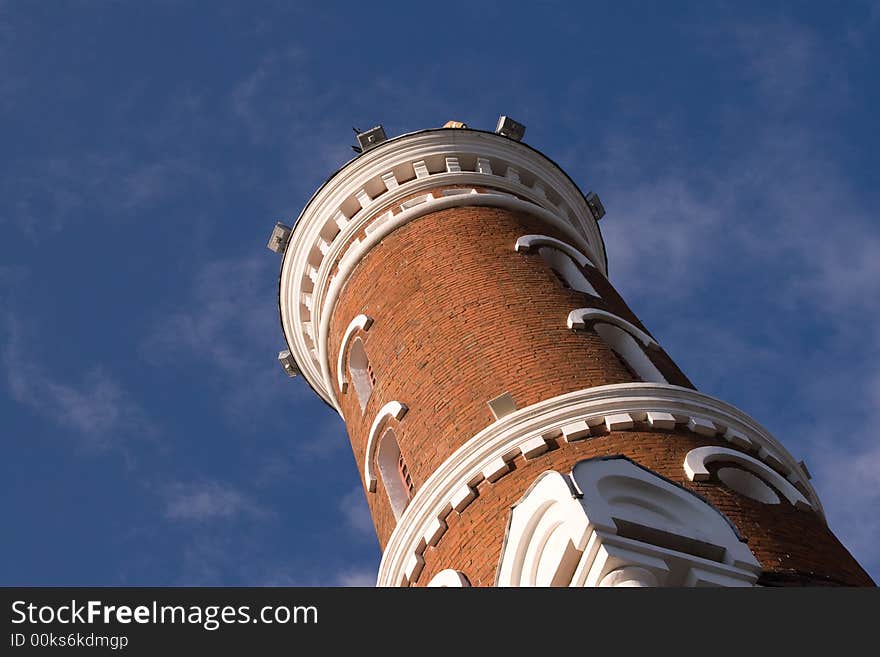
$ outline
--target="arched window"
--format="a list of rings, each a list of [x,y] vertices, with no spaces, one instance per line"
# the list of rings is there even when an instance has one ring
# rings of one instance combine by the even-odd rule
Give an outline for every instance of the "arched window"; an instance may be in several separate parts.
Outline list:
[[[362,411],[363,412],[370,397],[375,380],[363,342],[359,336],[352,341],[349,356],[349,370],[352,383]]]
[[[411,498],[414,488],[413,483],[397,441],[395,432],[389,428],[382,437],[377,452],[377,466],[390,502],[395,518],[399,518]]]
[[[546,246],[538,249],[538,253],[555,274],[564,287],[580,292],[596,296],[600,296],[585,276],[575,261],[567,254],[556,248]]]
[[[666,379],[648,357],[642,348],[630,334],[617,326],[601,322],[596,322],[593,327],[596,332],[611,349],[631,375],[635,378],[645,382],[667,383]]]

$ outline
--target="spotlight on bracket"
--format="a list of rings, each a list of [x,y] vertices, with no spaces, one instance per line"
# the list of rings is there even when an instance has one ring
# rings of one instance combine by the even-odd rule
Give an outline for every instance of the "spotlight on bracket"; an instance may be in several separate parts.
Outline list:
[[[503,115],[499,117],[495,132],[500,135],[507,137],[516,141],[520,141],[523,137],[525,132],[525,126],[509,117]]]
[[[290,377],[295,377],[301,374],[301,372],[289,350],[279,351],[278,358],[286,374]]]
[[[387,140],[386,134],[382,125],[377,126],[364,132],[357,131],[357,139],[359,144],[360,152],[365,152],[374,147]]]
[[[277,222],[273,229],[266,247],[276,253],[284,254],[291,232],[291,228],[283,223]]]
[[[588,207],[595,220],[598,221],[605,215],[605,209],[598,195],[594,192],[590,192],[585,197]]]

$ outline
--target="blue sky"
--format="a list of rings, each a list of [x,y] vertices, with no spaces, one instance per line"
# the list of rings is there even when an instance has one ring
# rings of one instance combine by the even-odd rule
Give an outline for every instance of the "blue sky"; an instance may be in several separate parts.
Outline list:
[[[425,4],[0,2],[0,514],[0,583],[26,585],[372,585],[380,556],[343,424],[300,380],[288,380],[274,358],[284,344],[275,304],[280,260],[264,246],[275,220],[293,220],[316,187],[351,155],[352,128],[384,124],[389,136],[458,120],[489,130],[502,112],[527,124],[526,141],[559,162],[585,190],[598,190],[609,213],[602,222],[612,282],[700,389],[739,406],[766,426],[810,467],[833,529],[875,577],[880,577],[880,445],[873,415],[880,410],[880,132],[877,128],[880,3],[684,3],[572,2]]]

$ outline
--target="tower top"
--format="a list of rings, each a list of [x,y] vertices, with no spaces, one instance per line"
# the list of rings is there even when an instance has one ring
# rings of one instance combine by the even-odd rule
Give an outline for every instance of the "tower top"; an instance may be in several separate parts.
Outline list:
[[[598,224],[602,211],[596,195],[585,195],[557,164],[537,150],[519,141],[525,126],[501,116],[498,132],[487,132],[457,125],[418,131],[387,139],[381,125],[359,135],[360,153],[334,173],[311,197],[288,235],[276,236],[274,250],[284,251],[278,290],[281,322],[290,353],[287,371],[298,370],[327,403],[339,410],[332,384],[335,366],[328,361],[328,327],[339,292],[351,271],[365,254],[384,237],[406,223],[437,210],[466,205],[505,207],[529,212],[566,234],[604,274],[607,270],[606,252]]]

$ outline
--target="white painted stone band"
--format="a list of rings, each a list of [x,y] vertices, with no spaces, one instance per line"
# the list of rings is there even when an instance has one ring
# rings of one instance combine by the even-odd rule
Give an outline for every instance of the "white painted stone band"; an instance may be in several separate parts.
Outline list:
[[[734,406],[694,390],[668,384],[648,383],[627,383],[584,389],[549,399],[516,411],[496,421],[478,433],[447,458],[417,491],[402,515],[385,548],[377,581],[377,586],[399,586],[407,583],[405,564],[425,550],[424,535],[435,520],[444,520],[453,508],[462,512],[474,498],[472,488],[485,479],[502,477],[507,471],[501,467],[526,451],[534,451],[536,437],[566,436],[566,429],[579,439],[586,438],[588,429],[600,433],[632,425],[634,421],[649,422],[652,417],[668,426],[668,418],[673,417],[677,426],[687,427],[695,417],[695,426],[713,427],[716,435],[753,452],[766,462],[768,458],[807,492],[807,498],[819,515],[823,513],[819,498],[792,455],[758,423]]]

